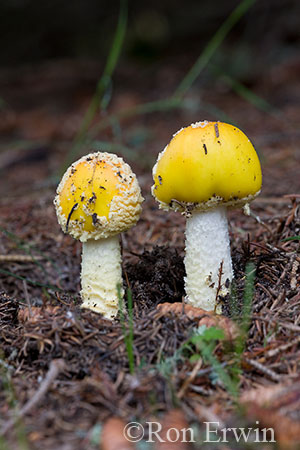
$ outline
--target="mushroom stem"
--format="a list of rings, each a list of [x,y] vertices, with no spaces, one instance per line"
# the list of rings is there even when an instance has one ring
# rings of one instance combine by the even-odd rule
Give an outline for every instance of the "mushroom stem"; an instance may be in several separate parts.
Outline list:
[[[96,312],[103,314],[105,318],[112,318],[116,316],[118,311],[118,285],[121,286],[121,296],[123,297],[122,281],[121,258],[119,235],[115,235],[106,239],[90,240],[83,242],[82,247],[81,282],[82,289],[81,293],[83,300],[82,308],[87,308]]]
[[[192,305],[208,311],[213,310],[221,314],[221,305],[217,305],[218,295],[225,296],[229,291],[230,285],[233,275],[226,208],[221,206],[205,212],[193,212],[192,216],[187,219],[186,230],[186,250],[185,261],[186,275],[185,280],[186,302]]]

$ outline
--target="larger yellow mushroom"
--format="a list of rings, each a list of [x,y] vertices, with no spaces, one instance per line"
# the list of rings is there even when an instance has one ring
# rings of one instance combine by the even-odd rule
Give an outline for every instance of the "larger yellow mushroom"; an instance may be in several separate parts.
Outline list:
[[[186,249],[185,262],[186,272],[185,285],[187,302],[202,309],[222,311],[217,304],[218,297],[228,294],[233,276],[226,208],[246,205],[259,194],[262,182],[260,162],[253,146],[245,134],[236,127],[225,123],[203,121],[191,125],[178,131],[160,155],[153,169],[154,185],[151,190],[161,209],[179,211],[187,216],[186,231]]]
[[[123,159],[113,154],[97,152],[83,157],[71,165],[64,175],[57,189],[57,194],[54,201],[58,219],[63,231],[82,241],[81,292],[83,300],[82,308],[87,308],[102,314],[108,318],[112,318],[118,313],[118,291],[117,286],[122,284],[120,244],[118,235],[135,225],[140,215],[142,198],[140,189],[135,175]],[[123,292],[121,287],[121,296]]]

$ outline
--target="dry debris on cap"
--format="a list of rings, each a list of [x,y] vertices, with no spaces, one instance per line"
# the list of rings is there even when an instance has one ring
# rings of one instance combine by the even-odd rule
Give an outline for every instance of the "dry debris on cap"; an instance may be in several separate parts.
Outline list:
[[[85,242],[89,239],[99,240],[120,233],[129,229],[138,221],[141,211],[141,203],[143,199],[137,179],[130,167],[122,158],[110,153],[102,152],[95,152],[87,155],[72,164],[67,170],[57,188],[57,194],[54,200],[58,221],[64,232],[81,241]],[[76,171],[79,164],[84,163],[95,168],[98,160],[100,160],[111,166],[116,175],[117,182],[113,188],[117,188],[118,194],[114,196],[109,206],[109,213],[108,217],[95,215],[92,206],[91,208],[92,200],[84,197],[82,206],[83,214],[81,220],[72,220],[72,211],[78,207],[76,204],[69,208],[69,212],[63,211],[60,199],[60,195],[66,182]],[[86,231],[84,228],[85,219],[84,215],[92,217],[94,228],[90,231]],[[79,188],[77,186],[72,186],[73,191]],[[96,200],[96,192],[94,202]]]

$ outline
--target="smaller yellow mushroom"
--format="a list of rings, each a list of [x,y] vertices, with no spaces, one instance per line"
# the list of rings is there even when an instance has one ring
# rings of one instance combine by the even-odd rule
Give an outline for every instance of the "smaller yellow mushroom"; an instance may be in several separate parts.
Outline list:
[[[216,310],[221,313],[221,308],[216,305],[217,297],[227,295],[233,276],[226,209],[228,207],[237,207],[246,205],[259,194],[262,182],[260,162],[253,146],[245,134],[236,127],[225,123],[203,121],[191,125],[178,131],[171,141],[159,156],[153,170],[154,185],[151,190],[161,209],[179,211],[187,216],[186,233],[186,248],[185,263],[186,271],[185,286],[188,303],[206,310]]]
[[[87,308],[102,314],[109,319],[115,317],[118,311],[118,295],[117,286],[122,285],[121,258],[119,239],[119,233],[128,230],[138,221],[141,210],[141,204],[143,200],[138,182],[130,167],[122,159],[113,154],[97,152],[83,157],[71,165],[64,175],[57,189],[57,193],[54,202],[58,219],[63,231],[82,241],[81,292],[83,300],[82,308]]]

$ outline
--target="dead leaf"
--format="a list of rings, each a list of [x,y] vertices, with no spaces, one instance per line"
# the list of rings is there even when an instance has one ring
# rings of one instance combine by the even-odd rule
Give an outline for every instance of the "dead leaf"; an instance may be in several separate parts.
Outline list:
[[[29,308],[30,307],[23,308],[18,311],[18,318],[19,322],[26,322],[37,323],[46,315],[54,315],[58,313],[61,309],[59,306],[55,306],[49,305],[45,307],[35,307],[33,306]]]
[[[173,409],[165,414],[161,423],[162,428],[160,432],[159,431],[159,436],[163,442],[156,441],[154,448],[156,450],[188,450],[190,447],[188,443],[193,437],[188,430],[189,426],[186,420],[183,412],[179,409]],[[186,442],[182,442],[185,440]]]
[[[268,387],[263,386],[246,392],[241,396],[241,404],[245,406],[247,413],[253,420],[258,421],[265,427],[274,429],[275,433],[275,439],[283,450],[292,449],[299,449],[300,443],[300,425],[299,421],[300,407],[300,379],[293,383],[285,384],[279,384]]]
[[[178,302],[173,303],[163,303],[156,306],[158,310],[162,315],[166,315],[172,313],[179,315],[183,315],[187,316],[190,320],[198,321],[198,326],[204,325],[209,328],[214,326],[222,329],[225,335],[225,339],[231,341],[235,339],[240,335],[238,327],[232,320],[228,318],[221,315],[218,315],[211,311],[206,311],[200,308],[194,307],[194,306]]]
[[[110,417],[105,423],[102,430],[101,437],[101,441],[100,446],[101,450],[133,450],[136,448],[133,443],[126,439],[124,434],[124,430],[127,424],[120,418],[116,417]]]

